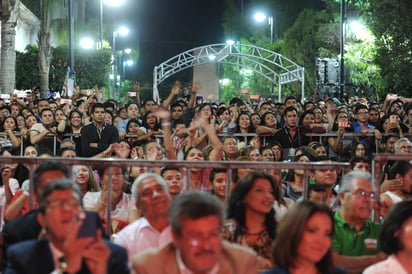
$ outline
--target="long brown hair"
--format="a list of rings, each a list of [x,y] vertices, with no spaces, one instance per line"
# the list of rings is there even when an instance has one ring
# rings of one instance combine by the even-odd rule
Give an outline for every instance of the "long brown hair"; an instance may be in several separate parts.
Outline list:
[[[307,222],[314,214],[319,213],[325,214],[330,218],[332,225],[332,231],[333,229],[333,217],[331,209],[327,205],[311,201],[303,201],[295,204],[291,207],[278,225],[276,239],[273,251],[273,258],[277,265],[283,268],[288,269],[292,268],[296,266],[297,254],[298,247],[301,241],[305,228]],[[330,248],[323,258],[318,262],[316,264],[318,270],[322,273],[332,273],[333,271],[332,252]],[[333,230],[330,236],[332,238]]]

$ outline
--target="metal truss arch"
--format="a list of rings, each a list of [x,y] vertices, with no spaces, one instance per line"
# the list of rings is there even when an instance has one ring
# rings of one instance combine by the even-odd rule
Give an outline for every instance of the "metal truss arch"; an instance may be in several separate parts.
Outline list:
[[[154,67],[153,76],[153,98],[157,101],[159,101],[158,85],[167,78],[183,70],[196,66],[205,64],[218,63],[229,64],[247,68],[252,70],[272,82],[272,84],[278,86],[279,94],[279,101],[281,98],[281,86],[285,84],[297,81],[301,82],[301,88],[302,98],[304,98],[304,68],[300,66],[291,60],[277,53],[270,50],[252,45],[242,44],[226,44],[222,43],[203,46],[191,49],[173,57]]]

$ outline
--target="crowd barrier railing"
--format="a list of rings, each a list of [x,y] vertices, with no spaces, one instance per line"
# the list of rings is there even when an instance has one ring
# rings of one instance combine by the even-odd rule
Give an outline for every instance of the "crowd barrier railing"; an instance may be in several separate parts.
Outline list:
[[[7,143],[7,140],[11,140],[10,139],[7,132],[0,132],[0,145],[3,146]],[[13,132],[13,134],[17,137],[19,137],[21,142],[20,145],[20,155],[23,155],[24,146],[24,142],[23,135],[19,132]]]
[[[186,168],[187,175],[184,183],[185,189],[189,189],[190,184],[189,179],[191,174],[190,171],[191,168],[223,168],[227,169],[227,197],[230,197],[230,186],[232,182],[232,170],[239,168],[245,168],[259,170],[284,169],[304,169],[306,182],[309,171],[313,169],[320,169],[341,168],[345,170],[350,166],[346,163],[338,163],[328,164],[312,162],[310,163],[272,162],[247,162],[225,161],[190,161],[161,160],[153,161],[111,158],[104,159],[80,158],[63,158],[59,157],[43,158],[33,158],[17,156],[11,157],[0,157],[0,166],[10,163],[21,163],[30,166],[30,206],[33,207],[33,173],[37,166],[46,161],[51,160],[59,161],[62,164],[66,165],[70,168],[74,165],[86,165],[91,166],[96,169],[105,168],[109,167],[108,204],[107,208],[111,208],[111,194],[112,176],[113,172],[112,167],[127,167],[132,166],[158,168],[166,167]],[[108,209],[107,216],[107,223],[111,223],[111,213]],[[307,197],[307,185],[304,186],[304,197]],[[108,225],[108,234],[110,234],[110,228]]]
[[[21,163],[30,166],[30,204],[32,209],[33,201],[33,174],[36,167],[42,163],[49,160],[54,160],[66,165],[70,168],[74,165],[87,165],[97,169],[109,167],[109,179],[108,208],[111,208],[111,201],[112,167],[127,167],[132,166],[158,168],[166,167],[186,168],[187,174],[185,183],[185,189],[189,189],[190,183],[189,181],[191,168],[223,168],[227,169],[227,197],[230,197],[230,185],[232,182],[232,170],[240,168],[245,168],[266,171],[276,169],[280,170],[297,169],[301,169],[305,170],[304,177],[304,188],[303,197],[307,198],[307,179],[310,170],[319,169],[329,169],[334,168],[345,172],[349,171],[350,167],[348,163],[336,162],[328,164],[317,162],[302,163],[296,162],[274,162],[214,161],[192,161],[160,160],[154,161],[127,159],[109,158],[105,159],[83,158],[63,158],[59,157],[43,158],[33,158],[17,156],[11,157],[0,157],[0,164],[2,167],[6,164],[13,163]],[[412,154],[395,155],[391,154],[377,154],[373,156],[372,165],[373,188],[379,198],[380,193],[379,188],[381,181],[382,183],[384,166],[388,160],[404,160],[408,161],[412,160]],[[110,222],[110,209],[107,213],[108,224]]]
[[[246,133],[247,134],[241,133],[236,133],[232,134],[228,133],[220,133],[216,136],[223,137],[232,136],[238,138],[244,138],[246,144],[249,139],[254,137],[259,136],[263,138],[263,144],[266,145],[267,143],[265,138],[273,136],[268,134]],[[327,141],[323,138],[333,137],[337,137],[339,135],[335,132],[327,132],[325,133],[306,133],[305,135],[309,137],[319,137],[319,142],[323,144]],[[362,137],[374,137],[374,134],[367,134],[359,133],[345,132],[342,136],[347,138]],[[56,154],[57,148],[57,140],[58,134],[52,133],[48,133],[47,136],[54,138],[54,142],[53,153]],[[79,133],[67,133],[62,135],[65,138],[73,139],[75,137],[79,137],[82,135]],[[158,143],[162,143],[163,135],[153,135]],[[18,133],[16,133],[16,136],[20,136],[21,140],[21,151],[20,155],[23,155],[23,137]],[[126,134],[124,138],[138,138],[138,134]],[[379,151],[379,140],[375,138],[375,147],[376,151]],[[411,136],[412,138],[412,133],[405,133],[404,136],[408,137]],[[0,137],[3,135],[8,135],[5,133],[0,133]],[[387,134],[382,134],[383,137]]]

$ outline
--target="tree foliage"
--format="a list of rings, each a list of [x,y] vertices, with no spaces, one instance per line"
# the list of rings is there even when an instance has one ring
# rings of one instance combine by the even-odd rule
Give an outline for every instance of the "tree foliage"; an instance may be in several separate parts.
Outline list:
[[[378,1],[369,1],[368,13],[370,27],[377,38],[376,43],[378,48],[375,60],[377,64],[381,66],[382,75],[384,79],[386,92],[392,92],[408,96],[412,90],[412,2],[409,0],[382,0]]]
[[[310,91],[305,93],[307,94],[315,89],[315,58],[318,54],[319,44],[316,38],[320,22],[315,11],[307,9],[301,12],[298,18],[292,27],[285,33],[284,44],[282,50],[283,55],[293,60],[298,64],[305,67],[305,83],[306,91]]]
[[[108,86],[108,77],[111,67],[111,54],[110,50],[104,49],[103,50],[93,51],[75,50],[75,61],[76,83],[82,88],[92,88],[96,83],[99,87],[104,86]],[[27,46],[25,52],[17,52],[16,63],[16,89],[27,89],[39,84],[39,72],[37,59],[38,49],[36,46]],[[68,47],[58,47],[53,49],[53,56],[51,64],[49,79],[50,87],[51,90],[61,90],[64,82],[69,62],[68,57]]]
[[[16,89],[29,89],[34,86],[38,86],[40,77],[39,75],[38,58],[38,50],[37,46],[31,45],[26,46],[25,53],[17,51],[16,54]]]

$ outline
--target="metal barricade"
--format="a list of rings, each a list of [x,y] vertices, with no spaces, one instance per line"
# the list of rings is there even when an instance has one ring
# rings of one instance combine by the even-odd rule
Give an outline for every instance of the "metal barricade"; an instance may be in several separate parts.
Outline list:
[[[344,163],[336,162],[329,164],[314,162],[307,163],[295,162],[271,162],[215,161],[191,161],[161,160],[153,161],[126,159],[111,158],[105,159],[83,158],[63,158],[59,157],[43,158],[31,158],[17,156],[13,157],[0,157],[0,164],[3,165],[7,163],[22,163],[30,165],[30,205],[33,206],[33,174],[36,167],[43,162],[50,160],[58,161],[70,167],[74,165],[85,165],[92,166],[96,168],[105,168],[109,167],[109,196],[107,208],[111,208],[111,192],[113,167],[137,166],[152,167],[165,167],[186,168],[188,171],[184,184],[189,188],[190,168],[226,168],[228,173],[227,182],[227,197],[230,197],[230,186],[232,182],[231,174],[234,169],[245,168],[260,170],[283,169],[301,169],[305,170],[304,181],[304,188],[303,197],[307,198],[307,177],[310,170],[315,169],[322,169],[339,168],[345,170],[349,170],[349,163]],[[397,155],[387,154],[377,154],[373,156],[372,165],[372,174],[374,190],[379,198],[379,188],[382,178],[383,166],[387,160],[412,160],[412,154]],[[107,219],[109,224],[111,218],[110,209],[107,212]]]
[[[15,132],[14,130],[13,134],[17,137],[20,137],[21,144],[20,145],[20,155],[23,156],[24,149],[24,145],[23,134],[22,136],[20,132]],[[3,146],[3,143],[6,143],[9,138],[7,133],[5,132],[0,132],[0,138],[4,139],[0,141],[0,145]]]
[[[242,168],[250,168],[258,170],[283,169],[304,169],[306,178],[309,170],[314,169],[328,169],[332,167],[339,167],[346,168],[350,165],[346,163],[335,163],[326,165],[323,163],[310,163],[270,162],[246,162],[224,161],[195,161],[189,162],[185,161],[163,160],[151,161],[113,158],[104,159],[84,158],[63,158],[59,157],[43,158],[9,157],[0,157],[0,164],[11,163],[23,163],[30,165],[30,203],[31,209],[33,204],[33,174],[36,167],[40,164],[46,161],[51,160],[59,161],[63,164],[70,166],[77,165],[85,165],[92,166],[96,168],[105,168],[109,167],[109,183],[108,187],[109,191],[108,203],[107,208],[111,208],[111,203],[112,167],[138,166],[151,167],[165,167],[186,168],[188,172],[184,183],[189,189],[190,168],[226,168],[228,173],[227,184],[227,197],[229,197],[232,180],[231,176],[233,169]],[[110,209],[107,212],[107,223],[110,223],[111,218]],[[307,184],[304,185],[304,197],[307,197]],[[107,227],[110,231],[110,226]]]

